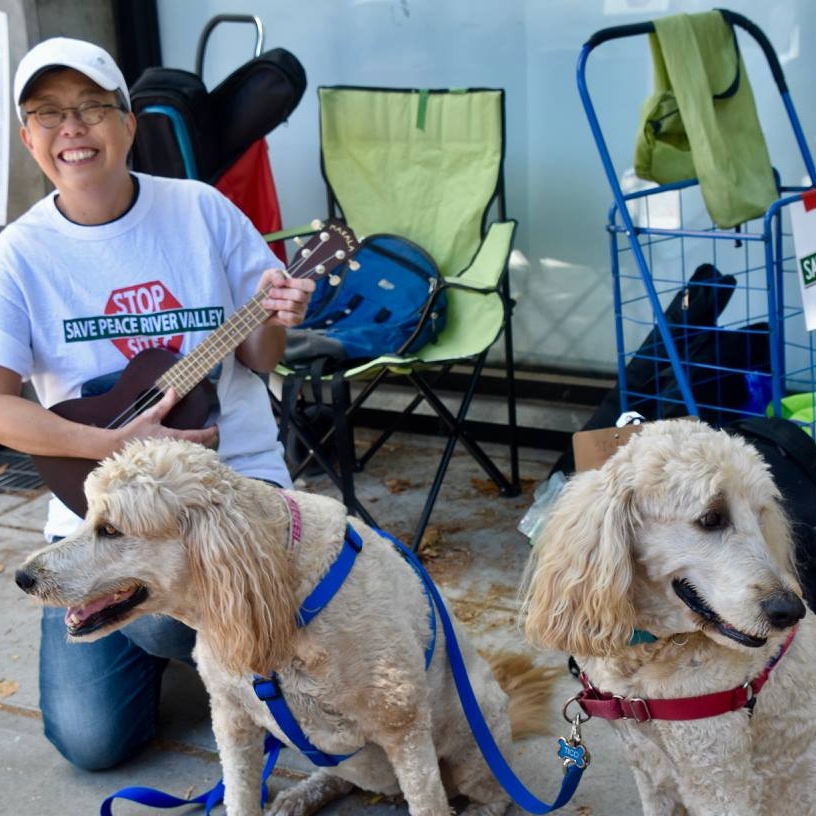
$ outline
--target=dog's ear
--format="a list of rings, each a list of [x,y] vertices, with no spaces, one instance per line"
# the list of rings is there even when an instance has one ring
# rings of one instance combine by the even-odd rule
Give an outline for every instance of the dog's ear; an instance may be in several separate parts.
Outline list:
[[[297,604],[294,595],[292,566],[280,537],[286,529],[285,524],[264,523],[266,513],[259,506],[254,517],[250,517],[252,507],[245,507],[247,495],[254,491],[242,491],[241,501],[225,502],[187,509],[182,534],[188,550],[194,588],[200,599],[203,616],[200,632],[221,665],[235,674],[250,672],[266,675],[290,656],[296,627]]]
[[[582,656],[607,655],[619,650],[628,642],[635,624],[635,612],[631,592],[634,569],[632,547],[636,519],[632,488],[615,478],[614,462],[609,461],[603,469],[583,472],[570,481],[556,500],[542,532],[533,544],[533,550],[525,572],[523,590],[525,597],[522,609],[526,637],[531,643]]]

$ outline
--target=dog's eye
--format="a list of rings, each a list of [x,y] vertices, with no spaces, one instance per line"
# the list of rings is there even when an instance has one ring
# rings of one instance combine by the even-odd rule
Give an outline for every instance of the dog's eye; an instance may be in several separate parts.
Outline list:
[[[98,526],[96,532],[99,537],[116,537],[121,535],[119,530],[109,523],[105,523]]]
[[[704,530],[713,530],[720,529],[725,526],[725,518],[722,513],[714,510],[709,510],[698,519],[698,523]]]

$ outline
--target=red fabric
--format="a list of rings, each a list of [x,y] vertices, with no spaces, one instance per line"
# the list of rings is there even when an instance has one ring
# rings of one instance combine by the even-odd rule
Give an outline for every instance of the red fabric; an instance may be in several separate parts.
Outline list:
[[[816,189],[812,189],[802,193],[801,196],[806,211],[810,211],[816,208]]]
[[[225,195],[248,216],[258,230],[263,234],[280,230],[282,226],[281,214],[268,154],[266,140],[262,138],[252,144],[226,172],[215,182],[215,187]],[[287,261],[284,241],[270,242],[271,249],[286,265]]]

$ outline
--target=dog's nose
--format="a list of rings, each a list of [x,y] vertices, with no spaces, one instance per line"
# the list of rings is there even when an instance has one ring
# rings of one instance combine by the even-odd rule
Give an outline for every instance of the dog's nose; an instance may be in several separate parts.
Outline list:
[[[15,573],[15,582],[21,589],[27,592],[31,592],[36,584],[36,579],[34,576],[22,569],[18,569]]]
[[[784,590],[769,597],[762,601],[761,606],[768,620],[773,627],[779,629],[789,628],[806,615],[806,609],[804,603],[796,594],[788,590]]]

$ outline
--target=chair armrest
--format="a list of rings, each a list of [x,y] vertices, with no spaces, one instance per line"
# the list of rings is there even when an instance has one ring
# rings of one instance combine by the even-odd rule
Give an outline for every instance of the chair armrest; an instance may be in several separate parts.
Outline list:
[[[268,233],[262,234],[263,239],[268,243],[292,238],[302,236],[315,234],[321,227],[315,226],[315,222],[308,223],[300,226]]]
[[[506,221],[492,223],[470,265],[453,278],[446,278],[447,282],[454,285],[467,285],[468,287],[489,290],[495,289],[500,282],[508,261],[517,224],[514,218]]]

